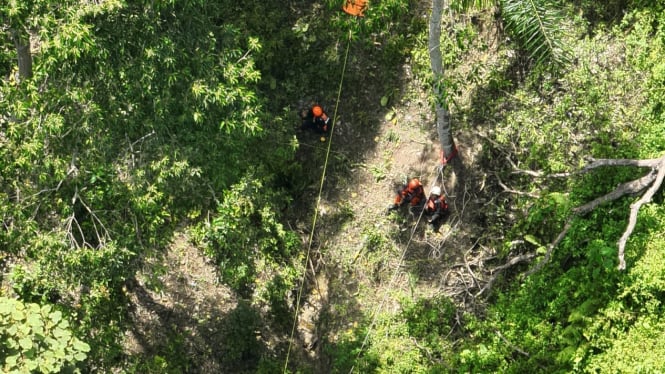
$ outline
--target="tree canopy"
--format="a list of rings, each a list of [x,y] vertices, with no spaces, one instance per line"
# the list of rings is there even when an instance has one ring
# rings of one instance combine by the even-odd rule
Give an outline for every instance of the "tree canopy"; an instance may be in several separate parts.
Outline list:
[[[0,7],[0,301],[0,367],[6,372],[363,372],[657,372],[665,370],[662,295],[665,280],[663,188],[665,140],[665,4],[661,1],[432,1],[372,0],[361,18],[341,12],[342,1],[79,1],[6,1]],[[437,232],[427,231],[417,214],[385,214],[384,208],[402,182],[418,176],[429,190],[436,185],[445,191],[451,212]],[[333,133],[323,138],[300,129],[300,112],[315,103],[324,106],[334,122]],[[453,124],[454,143],[441,142],[436,125],[441,118]],[[454,170],[436,168],[456,145],[460,158]]]

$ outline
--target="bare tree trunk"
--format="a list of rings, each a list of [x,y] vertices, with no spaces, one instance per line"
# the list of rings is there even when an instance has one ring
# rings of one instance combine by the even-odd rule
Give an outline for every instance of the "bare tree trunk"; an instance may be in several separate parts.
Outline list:
[[[28,32],[22,29],[11,29],[10,32],[17,51],[18,59],[18,64],[19,80],[30,79],[32,76],[32,60],[30,48],[30,38]]]
[[[435,108],[436,112],[437,128],[442,150],[441,161],[444,164],[456,155],[456,149],[451,131],[451,126],[450,115],[446,99],[442,94],[441,88],[443,76],[443,69],[442,56],[440,47],[441,27],[441,19],[444,6],[444,0],[432,0],[432,11],[429,24],[429,38],[428,43],[430,59],[434,80],[434,92],[436,99]]]

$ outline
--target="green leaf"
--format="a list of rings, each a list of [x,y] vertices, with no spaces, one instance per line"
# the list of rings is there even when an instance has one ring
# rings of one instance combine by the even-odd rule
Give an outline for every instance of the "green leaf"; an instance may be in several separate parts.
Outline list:
[[[6,357],[5,362],[5,364],[11,368],[16,366],[17,362],[19,358],[19,355],[12,355],[14,356],[10,356]]]
[[[43,322],[38,314],[31,314],[27,316],[27,324],[34,328],[35,327],[39,327],[43,326]]]
[[[53,330],[53,336],[57,338],[61,338],[65,336],[68,336],[69,334],[67,331],[58,326]]]
[[[388,104],[389,98],[387,95],[382,97],[381,98],[380,102],[381,106],[385,107]]]
[[[570,62],[570,53],[559,35],[562,31],[561,22],[563,15],[553,10],[551,6],[546,6],[543,1],[529,0],[501,0],[502,14],[508,31],[513,34],[537,65],[551,64],[555,68],[560,67]]]
[[[6,346],[11,349],[15,349],[19,347],[17,342],[16,340],[12,338],[8,338],[6,341]]]
[[[87,357],[87,355],[85,353],[81,352],[76,352],[78,353],[74,354],[74,358],[78,361],[84,361]]]
[[[25,319],[25,315],[22,310],[16,309],[12,311],[11,316],[14,321],[22,321]]]
[[[20,339],[19,342],[20,347],[26,350],[28,350],[32,348],[33,346],[33,344],[31,339],[27,337],[24,337]]]
[[[540,246],[540,244],[538,240],[535,236],[529,234],[525,234],[527,235],[524,235],[524,240],[536,246]]]
[[[62,318],[62,314],[60,311],[56,311],[49,314],[49,318],[54,324],[58,324],[58,323]]]
[[[86,343],[80,340],[76,339],[73,344],[73,348],[79,351],[84,352],[89,352],[90,350],[90,346]]]
[[[39,367],[38,362],[39,361],[34,360],[24,360],[26,369],[28,369],[28,372],[32,372]]]
[[[14,307],[15,303],[14,300],[6,298],[7,297],[1,297],[0,300],[0,315],[8,315],[15,309]]]

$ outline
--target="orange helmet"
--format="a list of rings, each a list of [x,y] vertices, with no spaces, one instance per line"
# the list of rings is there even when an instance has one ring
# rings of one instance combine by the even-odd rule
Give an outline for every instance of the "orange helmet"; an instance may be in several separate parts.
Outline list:
[[[316,105],[312,107],[312,112],[315,117],[318,117],[322,116],[323,112],[323,110],[320,105]]]
[[[419,180],[416,177],[409,182],[408,187],[411,189],[415,189],[422,185],[421,184]]]

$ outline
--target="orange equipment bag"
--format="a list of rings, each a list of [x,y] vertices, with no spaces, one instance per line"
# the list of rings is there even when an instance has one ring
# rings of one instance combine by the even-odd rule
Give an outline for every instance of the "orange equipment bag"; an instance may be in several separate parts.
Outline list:
[[[367,0],[346,0],[346,4],[342,7],[343,11],[351,15],[363,17],[364,13],[368,6],[367,4]]]

